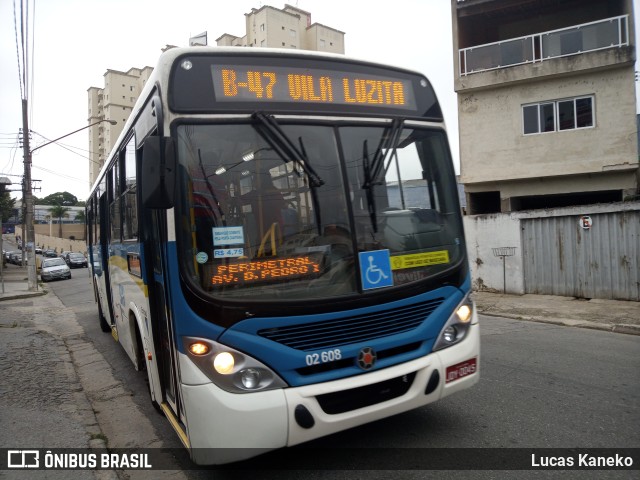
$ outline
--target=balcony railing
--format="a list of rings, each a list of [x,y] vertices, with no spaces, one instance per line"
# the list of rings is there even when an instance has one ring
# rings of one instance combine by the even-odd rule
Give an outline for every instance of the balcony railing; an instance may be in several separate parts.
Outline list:
[[[594,51],[625,46],[629,45],[628,15],[625,15],[570,27],[463,49],[459,50],[459,70],[460,76],[507,67],[537,62]]]

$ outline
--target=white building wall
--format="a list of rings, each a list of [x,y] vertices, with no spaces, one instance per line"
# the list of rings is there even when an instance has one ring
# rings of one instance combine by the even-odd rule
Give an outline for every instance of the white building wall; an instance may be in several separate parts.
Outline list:
[[[515,247],[514,256],[506,257],[504,264],[506,275],[506,293],[517,294],[524,294],[524,275],[522,269],[522,247],[519,215],[515,213],[497,214],[470,216],[463,217],[467,250],[472,276],[473,290],[486,290],[505,291],[505,286],[502,259],[494,255],[493,248],[504,247]]]

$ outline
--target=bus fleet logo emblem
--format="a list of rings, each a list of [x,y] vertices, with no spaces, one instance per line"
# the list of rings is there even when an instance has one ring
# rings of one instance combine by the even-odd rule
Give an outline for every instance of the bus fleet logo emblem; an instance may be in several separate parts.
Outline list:
[[[39,468],[39,450],[8,450],[8,455],[7,468]]]
[[[370,347],[365,347],[360,350],[357,361],[359,367],[364,370],[368,370],[372,368],[376,362],[377,356],[374,350]]]

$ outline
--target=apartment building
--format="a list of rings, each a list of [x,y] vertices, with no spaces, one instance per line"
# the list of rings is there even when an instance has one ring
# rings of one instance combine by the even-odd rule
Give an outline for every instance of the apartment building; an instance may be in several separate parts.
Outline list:
[[[300,49],[345,54],[344,32],[318,23],[311,23],[311,13],[290,5],[285,5],[283,10],[266,5],[258,9],[254,9],[249,13],[245,14],[246,26],[246,35],[239,37],[225,33],[215,40],[218,46],[233,46]]]
[[[90,87],[88,91],[88,123],[92,124],[102,120],[115,120],[118,124],[112,125],[107,122],[100,123],[89,128],[89,181],[91,186],[95,180],[114,143],[120,134],[144,85],[153,71],[152,66],[142,68],[132,68],[125,72],[113,70],[107,70],[104,75],[104,88]]]
[[[639,174],[635,84],[635,49],[633,0],[451,0],[453,35],[455,87],[458,99],[461,181],[465,188],[468,214],[478,214],[614,202],[638,198]]]

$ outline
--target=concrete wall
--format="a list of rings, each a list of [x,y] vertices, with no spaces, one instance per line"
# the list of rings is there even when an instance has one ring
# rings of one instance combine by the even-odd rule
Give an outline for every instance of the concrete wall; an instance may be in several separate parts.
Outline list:
[[[49,225],[34,225],[36,246],[42,247],[44,249],[53,249],[59,253],[63,251],[71,251],[85,253],[87,252],[87,246],[85,240],[70,240],[68,236],[78,232],[71,228],[64,229],[67,227],[79,227],[83,229],[83,225],[74,224],[76,225],[63,225],[63,235],[67,234],[65,238],[60,238],[56,236],[49,236]],[[16,227],[15,236],[23,236],[21,227]],[[52,225],[56,230],[52,233],[57,236],[57,225]],[[82,238],[84,233],[79,233],[75,238]],[[46,227],[46,233],[41,227]]]
[[[495,256],[492,249],[500,247],[515,247],[514,256],[505,258],[504,266],[506,273],[506,293],[524,294],[524,275],[522,269],[522,248],[519,213],[508,213],[506,214],[496,214],[465,216],[463,220],[474,289],[484,291],[505,291],[505,284],[503,277],[503,262],[500,258]]]
[[[535,210],[516,212],[465,216],[463,220],[474,289],[479,290],[502,292],[505,288],[506,283],[506,293],[517,294],[525,294],[525,279],[523,252],[522,221],[526,219],[538,218],[575,216],[576,220],[583,215],[604,214],[629,210],[640,210],[640,202],[626,202],[622,203],[593,205],[543,210]],[[492,249],[498,247],[515,247],[514,256],[506,257],[504,264],[507,282],[503,281],[503,261],[495,255]],[[617,239],[622,245],[627,239]]]
[[[632,184],[638,167],[634,79],[628,67],[599,71],[574,77],[562,77],[535,83],[504,86],[496,89],[459,93],[459,121],[461,168],[461,181],[465,184],[593,173],[600,174],[607,170],[627,169]],[[524,135],[522,105],[557,100],[594,94],[595,127],[529,135]],[[537,194],[557,193],[541,182],[533,182],[539,186]]]

